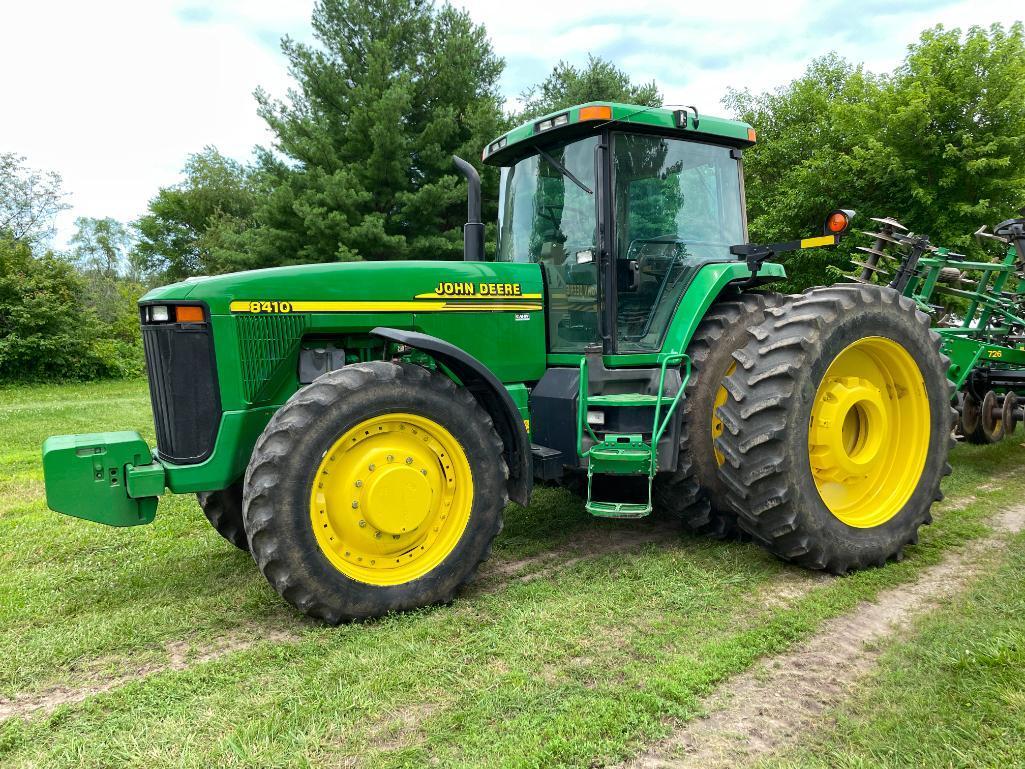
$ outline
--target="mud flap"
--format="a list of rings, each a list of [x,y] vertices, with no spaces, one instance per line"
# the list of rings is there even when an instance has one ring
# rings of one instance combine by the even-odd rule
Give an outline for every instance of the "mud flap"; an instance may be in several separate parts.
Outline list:
[[[154,521],[159,495],[164,491],[165,475],[163,466],[153,458],[152,451],[137,432],[125,431],[104,433],[52,436],[44,442],[42,451],[47,505],[52,511],[117,527],[146,524]]]

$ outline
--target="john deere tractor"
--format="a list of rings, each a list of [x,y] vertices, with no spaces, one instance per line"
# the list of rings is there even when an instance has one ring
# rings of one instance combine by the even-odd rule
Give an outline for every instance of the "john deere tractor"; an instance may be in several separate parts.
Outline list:
[[[560,483],[578,491],[595,517],[639,518],[658,510],[679,516],[690,529],[721,536],[741,530],[785,560],[838,573],[886,562],[914,542],[947,473],[951,393],[938,338],[912,300],[887,287],[847,284],[784,297],[765,288],[786,274],[773,257],[788,250],[834,245],[850,223],[851,212],[832,211],[822,235],[778,244],[748,244],[741,157],[756,137],[749,125],[696,112],[592,102],[552,114],[509,131],[485,147],[482,162],[501,167],[498,238],[485,255],[479,180],[471,164],[455,160],[468,181],[469,220],[464,229],[465,261],[320,264],[193,279],[151,291],[139,303],[157,438],[155,451],[133,432],[51,437],[42,447],[48,503],[53,510],[120,527],[151,522],[161,493],[194,493],[216,531],[251,555],[272,586],[299,610],[332,623],[449,601],[488,556],[508,500],[527,505],[535,482]]]

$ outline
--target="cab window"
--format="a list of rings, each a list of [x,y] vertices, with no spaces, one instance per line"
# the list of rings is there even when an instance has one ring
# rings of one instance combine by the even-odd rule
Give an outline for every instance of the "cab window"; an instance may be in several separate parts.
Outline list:
[[[646,135],[615,134],[613,140],[613,176],[617,265],[617,348],[619,352],[658,350],[683,291],[702,264],[734,260],[728,247],[745,241],[740,168],[727,147]]]
[[[579,141],[545,147],[544,153],[529,157],[502,171],[499,206],[499,236],[497,257],[499,261],[530,262],[543,265],[547,289],[550,350],[554,352],[579,352],[599,340],[597,305],[597,270],[595,182],[595,150],[599,137],[589,137]]]

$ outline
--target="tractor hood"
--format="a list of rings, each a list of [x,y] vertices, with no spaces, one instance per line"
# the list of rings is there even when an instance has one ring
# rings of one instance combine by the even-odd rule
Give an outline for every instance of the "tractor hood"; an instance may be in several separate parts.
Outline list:
[[[192,279],[151,290],[139,302],[186,300],[204,302],[212,315],[306,312],[389,312],[518,310],[536,311],[541,309],[542,283],[540,267],[530,264],[440,261],[405,261],[314,264],[266,269]]]

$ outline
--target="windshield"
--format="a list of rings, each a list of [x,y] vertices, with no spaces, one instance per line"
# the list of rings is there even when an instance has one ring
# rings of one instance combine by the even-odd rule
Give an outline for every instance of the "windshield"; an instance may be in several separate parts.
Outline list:
[[[613,148],[613,176],[617,262],[617,349],[624,352],[658,349],[681,295],[698,267],[706,263],[735,260],[728,247],[745,242],[743,199],[739,165],[727,147],[647,135],[615,134]]]
[[[543,265],[548,289],[548,316],[550,345],[553,352],[575,352],[598,340],[596,238],[595,171],[595,149],[600,139],[593,136],[578,141],[544,147],[544,155],[534,155],[502,171],[499,205],[498,261],[539,263]]]
[[[710,262],[735,261],[728,248],[746,241],[740,166],[728,147],[652,135],[612,134],[612,200],[616,286],[616,345],[619,352],[644,352],[658,350],[682,294],[699,267]],[[497,260],[542,264],[547,288],[550,352],[580,352],[599,341],[595,179],[598,135],[573,142],[543,146],[543,151],[502,170]]]

